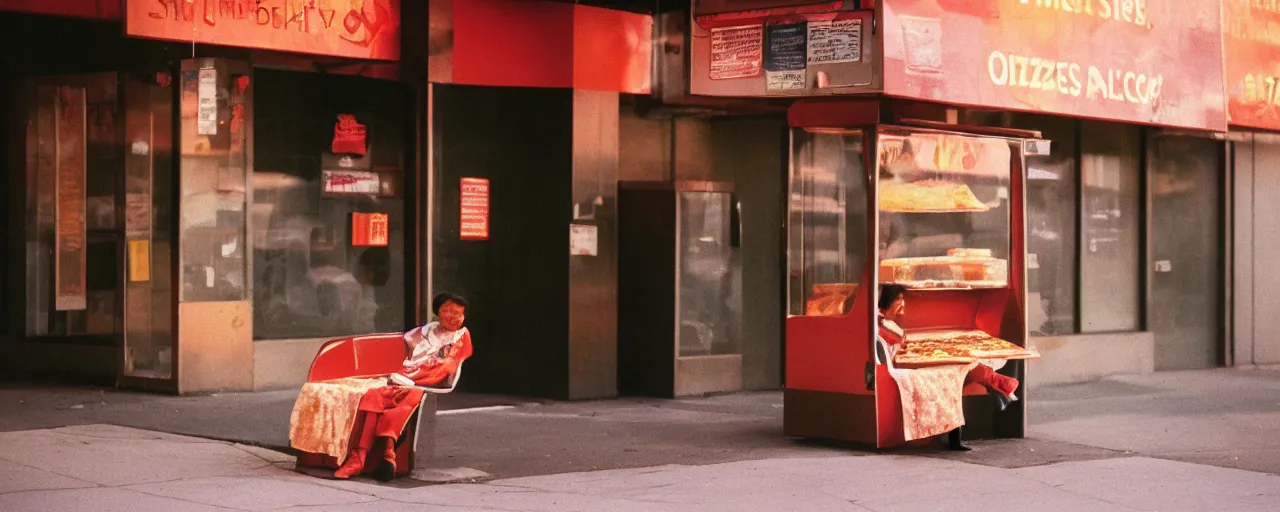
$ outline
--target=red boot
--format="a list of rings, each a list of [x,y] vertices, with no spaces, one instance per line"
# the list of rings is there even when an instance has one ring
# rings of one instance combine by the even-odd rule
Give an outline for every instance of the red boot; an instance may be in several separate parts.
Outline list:
[[[362,447],[357,447],[352,449],[347,459],[334,473],[335,478],[342,479],[347,479],[353,476],[360,474],[364,467],[368,451]]]
[[[395,478],[396,462],[396,440],[389,437],[385,437],[384,450],[382,458],[373,475],[375,479],[384,482],[390,481]]]

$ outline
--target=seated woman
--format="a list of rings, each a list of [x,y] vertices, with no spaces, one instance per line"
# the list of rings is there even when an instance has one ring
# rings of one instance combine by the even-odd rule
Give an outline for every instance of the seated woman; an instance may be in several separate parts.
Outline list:
[[[386,481],[394,477],[396,460],[395,447],[410,418],[422,400],[425,387],[439,386],[455,375],[463,361],[472,355],[471,337],[464,325],[467,302],[461,296],[443,292],[432,300],[433,311],[439,320],[407,332],[403,337],[407,356],[396,373],[388,375],[350,378],[308,383],[304,386],[295,405],[291,425],[291,444],[300,451],[330,455],[341,465],[333,475],[338,478],[347,478],[361,473],[376,442],[382,441],[383,450],[374,477]]]
[[[893,357],[905,339],[905,332],[896,322],[906,314],[905,287],[893,283],[880,286],[876,355],[879,362],[888,365],[890,373],[898,384],[903,406],[906,441],[948,433],[950,450],[969,451],[961,440],[961,429],[964,422],[962,407],[963,387],[975,382],[981,385],[997,400],[1001,411],[1016,398],[1014,394],[1019,384],[1017,380],[994,372],[989,362],[949,365],[915,369],[901,369],[894,366]]]

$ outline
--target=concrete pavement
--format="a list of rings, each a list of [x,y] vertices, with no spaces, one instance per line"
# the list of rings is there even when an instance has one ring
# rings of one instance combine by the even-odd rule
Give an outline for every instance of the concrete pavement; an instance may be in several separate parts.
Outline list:
[[[995,509],[1032,511],[1192,511],[1271,512],[1280,504],[1280,476],[1143,457],[1124,457],[1013,469],[902,455],[799,457],[692,466],[677,465],[505,479],[483,483],[412,487],[378,484],[364,480],[342,482],[305,476],[289,470],[291,460],[275,452],[241,445],[105,425],[0,433],[0,511],[215,511],[236,510],[377,511],[381,510],[660,511],[702,510],[739,512],[761,510],[850,511],[987,511]]]
[[[1093,383],[1030,389],[1028,439],[974,443],[975,452],[872,452],[816,444],[781,436],[781,393],[749,393],[680,400],[625,399],[593,402],[524,404],[511,409],[440,416],[436,457],[429,465],[456,477],[462,467],[485,483],[432,486],[408,479],[386,487],[370,481],[340,483],[291,472],[292,458],[277,452],[224,442],[95,424],[50,430],[46,427],[124,420],[127,425],[228,439],[219,432],[287,437],[288,393],[175,398],[91,390],[33,388],[0,390],[0,469],[0,510],[571,510],[903,510],[990,510],[993,504],[1036,510],[1280,510],[1280,371],[1213,370],[1112,378]],[[456,403],[487,404],[456,395]],[[236,421],[258,426],[236,429]],[[240,441],[269,445],[251,437]]]

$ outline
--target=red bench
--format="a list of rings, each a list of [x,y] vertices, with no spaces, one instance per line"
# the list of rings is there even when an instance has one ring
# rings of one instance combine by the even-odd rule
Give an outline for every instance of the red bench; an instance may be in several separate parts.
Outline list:
[[[312,363],[307,382],[314,382],[351,377],[370,377],[383,376],[399,371],[408,353],[408,349],[401,333],[390,333],[352,337],[329,341],[322,346]],[[461,363],[456,373],[442,387],[419,387],[427,392],[415,413],[407,423],[405,432],[400,436],[396,449],[396,477],[409,475],[415,467],[418,448],[418,431],[424,416],[432,416],[426,421],[433,421],[436,408],[436,394],[451,393],[460,378],[462,369]],[[339,464],[334,457],[318,453],[300,452],[297,459],[297,467],[302,468],[322,468],[336,470]],[[351,439],[359,439],[363,421],[356,420]],[[378,440],[371,453],[380,453],[383,448]],[[376,468],[377,464],[368,464],[363,473],[370,473]]]

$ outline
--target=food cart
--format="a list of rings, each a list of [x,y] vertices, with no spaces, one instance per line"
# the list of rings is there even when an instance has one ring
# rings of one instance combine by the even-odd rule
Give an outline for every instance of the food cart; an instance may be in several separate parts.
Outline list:
[[[1047,154],[1050,145],[1035,132],[894,118],[893,124],[882,124],[880,99],[798,100],[789,110],[791,133],[788,240],[788,314],[786,325],[784,431],[789,435],[851,442],[884,448],[904,445],[903,401],[890,370],[980,362],[1022,382],[1026,360],[1039,355],[1027,349],[1025,211],[1025,156]],[[964,387],[965,438],[1022,438],[1025,428],[1025,386],[1019,386],[1015,401],[1002,412],[981,385]],[[878,284],[904,285],[907,308],[899,323],[906,333],[905,347],[889,360],[876,352]],[[986,351],[962,347],[996,347]]]

